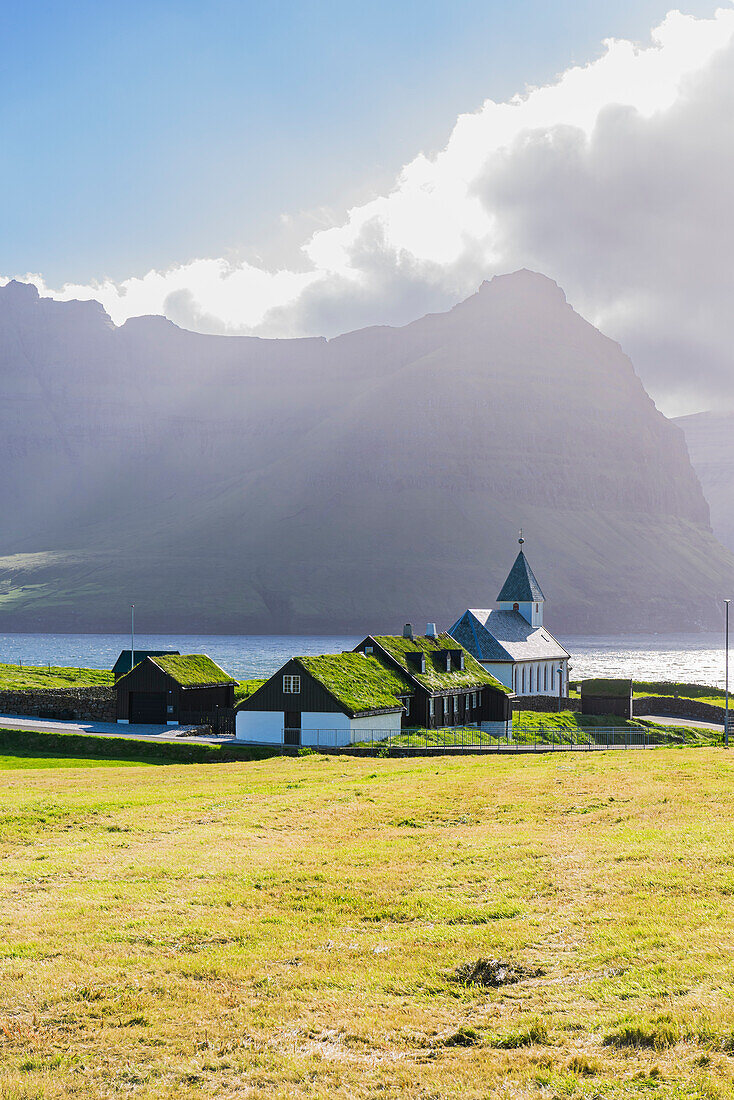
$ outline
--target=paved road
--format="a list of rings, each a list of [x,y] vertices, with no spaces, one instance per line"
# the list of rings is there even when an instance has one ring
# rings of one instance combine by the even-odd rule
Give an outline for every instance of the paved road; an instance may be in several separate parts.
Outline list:
[[[647,714],[649,715],[636,715],[634,716],[660,725],[675,726],[707,729],[722,732],[724,728],[723,723],[718,724],[700,721],[682,717],[678,718],[671,718]]]
[[[205,737],[177,737],[174,728],[160,725],[119,725],[115,723],[76,721],[61,721],[36,718],[22,718],[17,716],[0,714],[0,728],[24,729],[50,733],[73,733],[98,736],[102,735],[140,740],[151,740],[182,743],[220,743],[231,738]]]

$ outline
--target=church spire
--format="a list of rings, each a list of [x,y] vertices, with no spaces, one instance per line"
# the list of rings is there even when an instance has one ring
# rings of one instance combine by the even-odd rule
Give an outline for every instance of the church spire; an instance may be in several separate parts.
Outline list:
[[[521,528],[518,542],[520,550],[514,563],[497,598],[501,610],[517,610],[532,626],[542,626],[544,594],[525,556],[523,548],[525,541]]]

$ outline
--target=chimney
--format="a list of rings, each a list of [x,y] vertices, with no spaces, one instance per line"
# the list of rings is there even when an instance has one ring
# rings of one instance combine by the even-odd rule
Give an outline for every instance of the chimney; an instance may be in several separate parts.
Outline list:
[[[437,633],[436,624],[428,622],[426,630],[426,637],[434,639],[437,637]]]
[[[413,638],[413,632],[411,623],[406,623],[403,629],[403,637],[412,640]]]

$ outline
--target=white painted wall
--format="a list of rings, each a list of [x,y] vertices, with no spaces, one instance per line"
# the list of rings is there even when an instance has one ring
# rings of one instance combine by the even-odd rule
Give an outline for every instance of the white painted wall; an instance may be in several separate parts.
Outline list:
[[[513,665],[508,662],[493,662],[481,661],[482,666],[505,686],[512,689],[512,673]]]
[[[343,713],[303,712],[301,716],[301,746],[343,747],[356,742],[399,734],[401,730],[401,712],[351,719]],[[264,712],[241,710],[236,715],[236,740],[269,744],[281,744],[283,740],[284,713],[279,711]]]
[[[523,602],[518,604],[518,611],[528,623],[534,627],[541,627],[543,624],[543,616],[544,600],[534,602]],[[516,608],[513,602],[502,601],[498,605],[498,609],[502,611],[511,611]]]
[[[235,736],[237,740],[269,744],[281,744],[283,739],[283,727],[284,717],[283,712],[273,711],[261,711],[239,710],[236,715],[236,729]]]

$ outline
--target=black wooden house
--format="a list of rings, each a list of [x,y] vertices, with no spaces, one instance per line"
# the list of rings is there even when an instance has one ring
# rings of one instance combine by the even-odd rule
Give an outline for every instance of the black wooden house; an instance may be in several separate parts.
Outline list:
[[[117,722],[122,723],[149,724],[197,724],[220,711],[233,709],[236,681],[205,654],[149,656],[137,663],[133,669],[118,679],[115,686],[117,694]]]
[[[448,633],[421,636],[413,634],[411,626],[407,623],[402,636],[368,636],[356,647],[357,651],[376,656],[381,662],[408,678],[413,690],[407,702],[403,722],[403,726],[433,729],[450,726],[481,725],[511,722],[513,693],[490,673]]]

